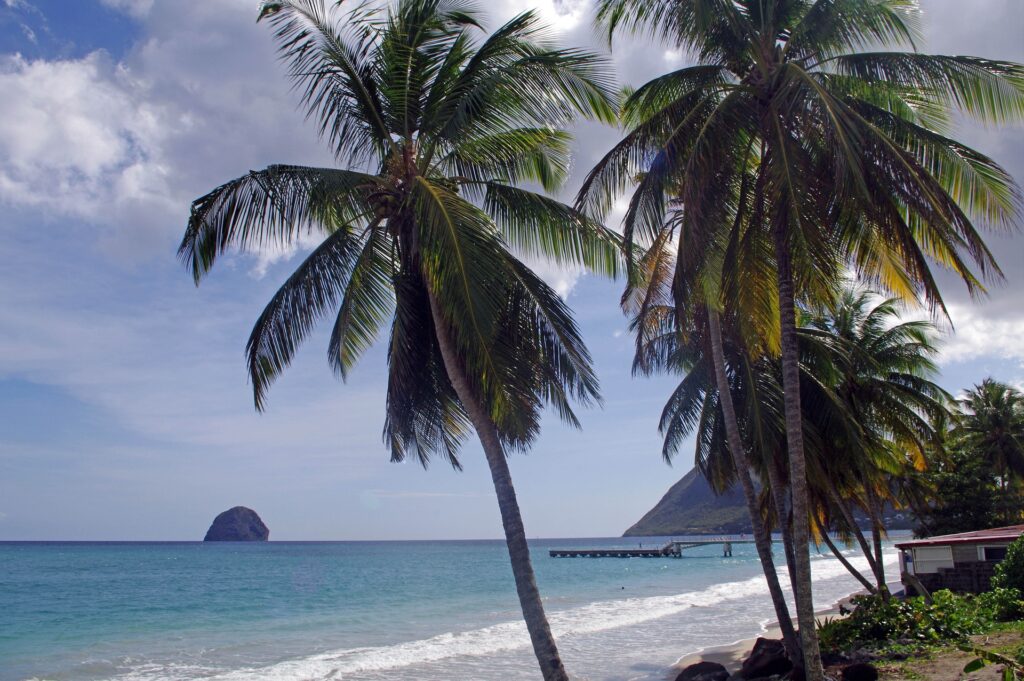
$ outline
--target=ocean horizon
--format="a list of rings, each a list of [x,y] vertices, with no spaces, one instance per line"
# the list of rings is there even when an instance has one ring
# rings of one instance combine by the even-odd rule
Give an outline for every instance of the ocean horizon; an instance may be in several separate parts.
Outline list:
[[[534,679],[538,674],[515,594],[504,542],[499,540],[376,541],[229,543],[177,542],[0,542],[0,681],[192,681],[203,678],[219,681],[345,679],[361,681],[400,679]],[[672,664],[688,653],[758,635],[775,617],[753,545],[736,543],[730,559],[715,545],[686,550],[683,558],[550,558],[550,548],[654,546],[669,537],[547,539],[530,541],[539,586],[566,665],[572,677],[600,681],[665,679]],[[825,608],[857,589],[858,585],[834,557],[813,553],[816,606]],[[887,549],[889,570],[895,567],[895,552]],[[851,550],[853,563],[864,566]]]

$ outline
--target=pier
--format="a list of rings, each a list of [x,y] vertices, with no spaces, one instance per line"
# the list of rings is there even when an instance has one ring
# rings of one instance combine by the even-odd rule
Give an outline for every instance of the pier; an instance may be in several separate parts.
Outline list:
[[[754,543],[752,539],[710,538],[706,539],[671,541],[660,547],[644,548],[561,549],[555,549],[549,550],[550,557],[567,558],[585,557],[594,558],[662,558],[666,557],[681,558],[683,550],[708,545],[722,545],[724,550],[726,545],[745,544]]]

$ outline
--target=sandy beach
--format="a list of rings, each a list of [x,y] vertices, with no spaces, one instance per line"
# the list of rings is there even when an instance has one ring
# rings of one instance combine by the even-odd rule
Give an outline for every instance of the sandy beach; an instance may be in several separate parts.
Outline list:
[[[757,635],[720,646],[714,646],[682,656],[672,667],[666,678],[673,679],[686,667],[702,661],[720,663],[732,673],[738,671],[744,659],[749,653],[758,638],[781,639],[781,632],[776,624],[765,628]],[[830,606],[816,611],[817,619],[842,617],[841,610],[842,606],[847,605],[854,596],[867,594],[866,590],[858,590],[836,601]],[[902,584],[898,582],[888,582],[889,589],[894,594],[902,590]]]

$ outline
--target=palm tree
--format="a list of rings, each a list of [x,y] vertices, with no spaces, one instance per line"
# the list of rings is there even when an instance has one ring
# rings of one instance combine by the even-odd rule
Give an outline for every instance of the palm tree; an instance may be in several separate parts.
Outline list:
[[[640,280],[631,284],[623,297],[623,306],[632,317],[631,327],[636,333],[637,345],[633,373],[649,374],[663,369],[687,374],[666,408],[661,431],[666,435],[663,456],[670,463],[682,439],[698,427],[692,411],[681,417],[671,409],[687,394],[704,411],[699,420],[701,424],[719,424],[725,435],[698,439],[696,465],[719,493],[739,482],[744,496],[756,546],[789,658],[799,662],[800,648],[774,563],[770,526],[763,517],[733,399],[733,389],[722,330],[722,313],[715,307],[722,292],[735,293],[737,279],[748,285],[756,276],[756,271],[728,276],[713,267],[719,258],[709,257],[702,268],[691,263],[676,263],[672,251],[666,246],[676,234],[691,249],[729,247],[714,241],[723,230],[700,230],[680,208],[666,224],[655,245],[640,260]],[[709,443],[727,452],[728,461],[709,454]],[[726,312],[742,308],[740,304],[724,308]],[[726,316],[727,323],[734,321],[735,314]]]
[[[951,397],[929,378],[938,372],[932,359],[937,353],[935,326],[927,321],[902,321],[896,299],[881,299],[867,288],[846,286],[837,299],[807,318],[803,335],[818,333],[828,338],[837,355],[824,361],[827,366],[805,361],[811,373],[820,368],[818,381],[827,382],[842,407],[822,417],[819,399],[805,407],[805,419],[816,423],[827,451],[815,457],[811,482],[822,490],[823,506],[830,506],[840,517],[842,530],[857,540],[874,575],[878,593],[887,594],[881,543],[885,530],[881,516],[886,503],[905,504],[915,473],[924,470],[931,455],[941,448],[941,433],[933,426],[947,416]],[[854,506],[864,510],[871,522],[870,546],[853,515]],[[854,442],[846,435],[855,428],[859,434]],[[832,426],[841,419],[849,420],[838,429]]]
[[[1024,66],[974,57],[863,51],[877,45],[915,48],[916,4],[907,0],[600,0],[598,20],[612,36],[619,28],[644,31],[692,55],[700,62],[656,78],[635,91],[623,105],[627,134],[593,169],[581,189],[579,206],[592,214],[605,214],[616,195],[635,184],[623,224],[627,245],[654,242],[670,198],[698,211],[713,187],[756,165],[751,212],[742,218],[773,243],[779,322],[797,593],[797,610],[809,681],[822,680],[810,579],[807,471],[801,417],[797,301],[839,279],[845,266],[901,297],[923,296],[935,310],[945,310],[929,261],[937,262],[958,274],[973,294],[985,290],[978,277],[1001,275],[974,224],[1000,227],[1013,224],[1021,196],[1011,177],[991,159],[946,136],[954,109],[992,123],[1024,118]]]
[[[601,61],[589,53],[556,47],[547,40],[533,13],[520,14],[486,38],[474,8],[459,0],[404,0],[381,9],[362,4],[341,17],[319,0],[265,2],[260,19],[269,19],[303,104],[344,169],[274,165],[230,181],[195,201],[179,254],[198,282],[228,248],[286,247],[307,233],[321,241],[282,286],[257,320],[246,349],[256,408],[263,410],[268,387],[289,364],[298,346],[324,316],[335,318],[329,346],[329,363],[342,378],[390,321],[389,371],[384,439],[395,462],[411,456],[425,465],[436,454],[460,468],[458,453],[471,428],[476,431],[492,474],[520,604],[544,679],[567,679],[542,606],[506,455],[527,448],[538,434],[542,409],[549,404],[569,424],[578,425],[570,403],[599,400],[597,379],[572,315],[557,294],[511,253],[508,247],[613,275],[618,268],[619,242],[615,236],[567,206],[515,185],[533,181],[549,191],[557,188],[567,174],[569,137],[560,128],[580,114],[612,121],[615,101]]]
[[[1004,499],[1012,480],[1024,480],[1024,395],[1019,390],[990,378],[986,378],[966,393],[965,397],[959,400],[960,413],[953,435],[962,447],[982,457],[999,477]],[[1020,517],[1020,510],[1007,506],[1003,510],[1005,520],[1008,524]]]

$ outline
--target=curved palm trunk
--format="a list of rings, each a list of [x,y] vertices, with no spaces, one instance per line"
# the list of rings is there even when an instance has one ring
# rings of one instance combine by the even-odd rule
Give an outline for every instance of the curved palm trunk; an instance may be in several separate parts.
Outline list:
[[[854,567],[838,548],[831,539],[827,531],[817,519],[816,522],[818,531],[823,540],[833,554],[846,569],[872,594],[878,593],[876,587]]]
[[[796,634],[773,559],[771,541],[760,516],[755,492],[750,473],[751,465],[742,443],[726,370],[722,338],[718,313],[709,307],[707,310],[714,370],[725,426],[728,447],[742,487],[751,523],[756,547],[776,613],[788,657],[793,661],[800,660],[800,650]]]
[[[878,589],[884,596],[888,596],[888,586],[885,575],[882,542],[882,533],[884,529],[882,518],[882,504],[874,490],[870,485],[866,485],[866,491],[871,519],[872,544],[874,552],[874,558],[876,566],[876,575],[878,582]]]
[[[874,552],[868,543],[863,532],[857,524],[852,512],[834,485],[830,481],[828,485],[829,494],[850,530],[856,539],[867,560],[878,587],[883,596],[887,596],[887,590],[885,585],[884,574],[880,568],[880,563],[876,558]]]
[[[773,229],[777,264],[785,421],[789,462],[796,586],[795,596],[807,681],[823,681],[824,673],[821,661],[814,613],[809,546],[808,492],[803,440],[799,376],[799,362],[792,267],[784,223],[780,223]]]
[[[449,378],[477,433],[490,469],[500,512],[512,569],[522,612],[544,681],[569,681],[561,660],[541,600],[530,558],[530,554],[523,523],[505,454],[495,423],[487,411],[473,393],[435,296],[428,286],[429,301],[439,347]]]
[[[782,535],[787,564],[787,572],[790,577],[791,585],[794,595],[796,592],[795,552],[793,546],[791,516],[788,499],[788,490],[780,477],[773,460],[766,464],[773,501],[775,508],[779,530]]]
[[[888,586],[885,574],[885,569],[883,559],[883,553],[881,533],[881,524],[877,521],[873,519],[872,524],[872,536],[877,573],[878,591],[887,597],[889,595]]]

